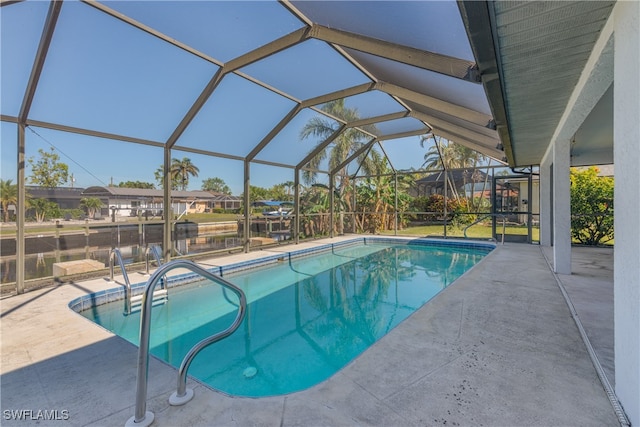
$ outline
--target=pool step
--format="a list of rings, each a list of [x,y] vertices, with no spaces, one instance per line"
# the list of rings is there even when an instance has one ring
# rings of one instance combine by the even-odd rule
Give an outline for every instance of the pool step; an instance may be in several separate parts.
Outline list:
[[[160,305],[166,303],[168,299],[168,294],[166,289],[157,289],[153,295],[152,306]],[[143,293],[135,296],[131,298],[131,313],[136,312],[141,310]]]

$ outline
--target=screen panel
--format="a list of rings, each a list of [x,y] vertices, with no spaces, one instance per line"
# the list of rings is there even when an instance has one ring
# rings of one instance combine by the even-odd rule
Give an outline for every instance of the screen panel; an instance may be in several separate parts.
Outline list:
[[[82,3],[67,3],[62,9],[35,97],[31,114],[33,119],[159,141],[166,141],[217,69],[214,65]]]

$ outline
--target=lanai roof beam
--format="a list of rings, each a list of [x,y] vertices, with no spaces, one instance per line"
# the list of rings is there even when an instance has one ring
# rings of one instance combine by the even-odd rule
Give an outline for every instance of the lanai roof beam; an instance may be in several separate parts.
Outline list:
[[[475,83],[480,82],[476,64],[473,62],[422,50],[365,36],[314,24],[311,30],[310,36],[323,41],[389,59],[406,64]]]

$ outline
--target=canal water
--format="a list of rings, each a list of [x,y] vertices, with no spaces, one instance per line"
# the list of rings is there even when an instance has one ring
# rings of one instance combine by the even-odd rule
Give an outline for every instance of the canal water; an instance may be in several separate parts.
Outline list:
[[[85,259],[93,259],[104,263],[108,268],[109,254],[112,248],[120,248],[125,264],[145,262],[145,250],[148,245],[162,245],[162,224],[131,224],[121,225],[106,224],[98,227],[92,226],[89,233],[83,231],[60,233],[54,232],[32,235],[25,238],[25,280],[49,277],[53,275],[53,263]],[[194,223],[177,223],[172,234],[172,242],[176,251],[182,255],[193,254],[222,249],[231,249],[242,244],[237,232],[223,234],[214,232],[198,233],[198,226]],[[16,281],[16,240],[14,236],[0,239],[0,252],[2,256],[0,263],[0,283],[11,283]]]

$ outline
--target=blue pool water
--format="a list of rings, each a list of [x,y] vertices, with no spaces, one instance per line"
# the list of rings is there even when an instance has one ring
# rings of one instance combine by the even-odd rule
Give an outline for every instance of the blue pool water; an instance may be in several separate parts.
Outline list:
[[[336,249],[311,256],[296,258],[284,257],[275,265],[224,276],[243,289],[247,296],[248,306],[246,318],[240,328],[230,337],[206,348],[195,359],[188,373],[214,388],[232,395],[257,397],[284,394],[308,388],[328,378],[347,364],[484,257],[490,249],[398,244],[367,244]],[[236,315],[233,293],[223,294],[220,286],[206,280],[169,289],[169,302],[153,308],[151,330],[151,353],[177,367],[186,353],[195,343],[229,326]],[[133,343],[138,344],[139,314],[123,316],[123,303],[119,301],[90,308],[80,313]]]

